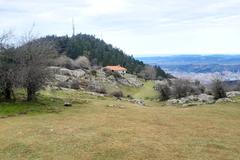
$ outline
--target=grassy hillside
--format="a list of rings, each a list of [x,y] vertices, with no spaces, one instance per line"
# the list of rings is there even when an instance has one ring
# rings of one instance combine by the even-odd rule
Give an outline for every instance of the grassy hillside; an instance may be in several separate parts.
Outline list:
[[[18,159],[19,160],[34,159],[55,160],[59,159],[64,160],[75,159],[94,160],[151,159],[175,159],[182,160],[186,159],[203,160],[209,159],[213,160],[240,159],[240,127],[240,102],[236,103],[220,104],[186,108],[166,106],[162,108],[162,103],[158,103],[146,101],[147,105],[146,107],[139,106],[126,101],[117,101],[112,98],[91,96],[85,93],[71,90],[65,91],[55,91],[47,90],[41,92],[42,103],[35,103],[26,105],[23,101],[16,104],[1,104],[0,111],[1,115],[7,115],[3,108],[20,107],[25,106],[30,114],[0,119],[0,160]],[[62,107],[64,99],[73,101],[73,107],[67,108]],[[140,97],[145,96],[144,91],[137,93],[133,89],[131,92]],[[39,110],[30,110],[37,107]],[[109,105],[116,105],[110,108]],[[145,85],[151,85],[150,82]],[[49,112],[58,111],[54,113]]]

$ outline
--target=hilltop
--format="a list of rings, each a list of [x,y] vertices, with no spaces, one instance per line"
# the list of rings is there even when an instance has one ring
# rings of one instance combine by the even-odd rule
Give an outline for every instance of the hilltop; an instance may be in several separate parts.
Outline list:
[[[91,35],[83,34],[79,34],[71,37],[67,36],[60,36],[62,37],[51,35],[53,36],[48,36],[38,39],[41,41],[49,41],[54,44],[55,47],[59,54],[68,56],[70,58],[75,59],[80,56],[86,56],[90,61],[92,65],[98,65],[102,66],[113,65],[120,65],[128,69],[128,73],[134,74],[138,74],[145,69],[146,65],[142,61],[138,60],[137,60],[132,56],[130,56],[124,53],[121,49],[114,47],[110,44],[108,44],[102,40]],[[160,67],[155,67],[155,68],[157,75],[156,77],[167,78],[169,75],[163,71]]]

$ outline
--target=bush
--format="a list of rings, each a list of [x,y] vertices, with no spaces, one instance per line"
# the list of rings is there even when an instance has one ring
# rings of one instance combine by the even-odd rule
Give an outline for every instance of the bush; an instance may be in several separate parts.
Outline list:
[[[95,76],[96,78],[97,74],[97,71],[95,70],[91,70],[91,75]]]
[[[89,69],[91,66],[90,62],[88,58],[84,56],[80,56],[74,61],[76,62],[74,62],[76,67],[79,68]]]
[[[215,80],[214,79],[211,85],[212,93],[215,99],[225,98],[226,96],[226,92],[224,88],[224,85],[222,81],[218,79]]]
[[[76,89],[76,90],[80,89],[80,85],[79,81],[75,80],[73,80],[70,85],[71,89]]]
[[[159,97],[160,101],[164,101],[169,99],[171,95],[171,91],[169,85],[167,84],[156,84],[158,85],[154,88],[159,92]]]
[[[111,93],[111,95],[117,98],[119,98],[123,97],[123,92],[121,91],[115,91]]]
[[[172,94],[174,98],[180,98],[188,96],[188,92],[189,94],[191,90],[190,83],[188,80],[181,79],[177,79],[173,81],[172,86]]]
[[[76,68],[73,60],[70,58],[64,55],[63,55],[59,57],[54,61],[54,65],[61,67],[62,67],[70,69],[75,69]]]
[[[127,95],[127,98],[130,99],[134,99],[131,95]]]
[[[106,76],[114,76],[114,78],[122,78],[122,75],[121,74],[117,72],[113,72],[109,70],[105,69],[102,70],[106,73]]]

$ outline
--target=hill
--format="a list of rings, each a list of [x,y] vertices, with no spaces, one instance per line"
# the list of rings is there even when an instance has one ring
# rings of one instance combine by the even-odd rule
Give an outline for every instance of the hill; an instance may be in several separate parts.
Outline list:
[[[84,56],[88,57],[92,64],[96,65],[95,64],[103,66],[110,65],[120,65],[127,68],[129,73],[133,73],[135,74],[139,73],[144,70],[144,69],[146,65],[142,61],[134,59],[134,57],[126,54],[121,50],[117,48],[114,47],[110,44],[105,43],[103,40],[99,39],[94,36],[85,34],[78,34],[78,35],[70,37],[66,36],[60,36],[62,37],[54,36],[47,36],[39,40],[44,40],[51,41],[55,46],[59,54],[65,54],[69,57],[73,59],[75,59],[80,56]],[[158,76],[165,78],[168,76],[161,68],[157,67],[156,68]]]

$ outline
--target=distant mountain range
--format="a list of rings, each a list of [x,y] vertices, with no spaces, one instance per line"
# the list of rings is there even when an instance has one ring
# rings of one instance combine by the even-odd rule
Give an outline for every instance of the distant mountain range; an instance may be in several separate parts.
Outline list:
[[[228,71],[236,73],[236,72],[240,72],[240,55],[178,55],[174,56],[169,56],[149,57],[142,57],[137,58],[145,63],[153,65],[158,65],[164,69],[170,72],[183,72],[204,73],[208,73],[219,72]]]
[[[238,55],[183,55],[169,56],[147,57],[143,57],[137,58],[137,59],[142,61],[147,64],[156,65],[160,66],[162,68],[166,71],[177,77],[184,78],[193,79],[197,79],[207,83],[208,82],[212,79],[216,77],[220,77],[227,81],[229,81],[240,80],[240,54]]]

